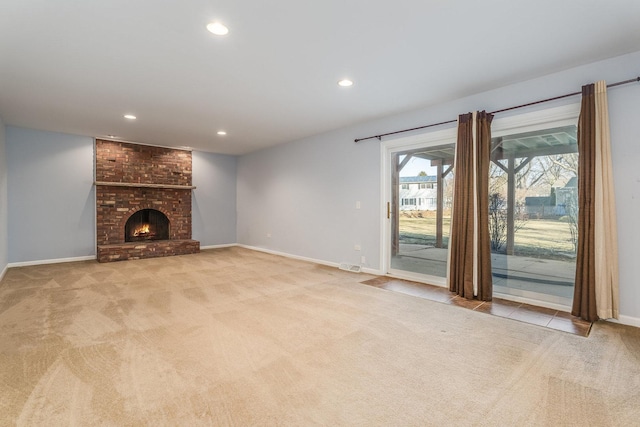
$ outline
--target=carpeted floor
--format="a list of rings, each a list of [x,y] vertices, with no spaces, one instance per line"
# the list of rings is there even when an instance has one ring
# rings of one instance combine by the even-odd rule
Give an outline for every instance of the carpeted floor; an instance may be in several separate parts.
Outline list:
[[[640,418],[640,329],[598,321],[587,338],[363,285],[370,277],[235,247],[185,256],[105,264],[85,262],[10,269],[0,286],[0,425],[54,426],[63,425],[173,426],[322,425],[390,426],[467,425],[570,425],[621,426],[638,425]]]

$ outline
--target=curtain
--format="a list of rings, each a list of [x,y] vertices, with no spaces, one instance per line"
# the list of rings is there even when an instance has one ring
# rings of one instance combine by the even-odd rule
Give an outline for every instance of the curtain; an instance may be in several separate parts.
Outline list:
[[[578,178],[578,246],[576,264],[576,278],[572,314],[589,321],[595,321],[601,318],[618,318],[619,310],[617,232],[613,183],[606,84],[603,80],[594,84],[583,86],[581,111],[578,126],[578,147],[579,155]]]
[[[491,259],[488,218],[489,198],[488,194],[491,133],[490,127],[493,116],[484,111],[460,115],[458,122],[458,137],[454,162],[455,172],[452,217],[449,251],[449,270],[448,278],[450,291],[468,299],[476,298],[485,301],[490,301],[492,297]]]
[[[580,317],[588,321],[598,320],[595,297],[595,237],[594,226],[595,206],[593,202],[595,195],[595,140],[596,122],[594,85],[587,85],[582,88],[581,110],[578,123],[578,150],[579,154],[578,171],[578,243],[576,263],[576,271],[572,315]]]

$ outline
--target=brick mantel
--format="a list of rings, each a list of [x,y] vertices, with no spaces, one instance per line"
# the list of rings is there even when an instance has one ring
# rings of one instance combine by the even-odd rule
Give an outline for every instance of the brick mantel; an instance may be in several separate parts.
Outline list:
[[[192,207],[191,202],[192,178],[192,153],[188,151],[96,139],[96,198],[97,250],[98,262],[193,253],[199,251],[199,242],[192,240]],[[125,225],[129,217],[142,209],[155,209],[166,215],[170,222],[169,241],[149,241],[130,243],[125,242]]]
[[[197,188],[194,186],[172,185],[158,184],[132,183],[110,182],[106,181],[98,181],[93,183],[97,186],[114,186],[125,187],[148,188],[154,188],[177,189],[186,189],[191,190]]]

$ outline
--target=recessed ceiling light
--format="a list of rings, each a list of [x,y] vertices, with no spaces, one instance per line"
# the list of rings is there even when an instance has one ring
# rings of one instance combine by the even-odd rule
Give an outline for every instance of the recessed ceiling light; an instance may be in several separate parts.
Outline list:
[[[348,79],[343,79],[339,81],[338,80],[338,85],[342,87],[349,87],[353,85],[353,81],[352,81]]]
[[[229,33],[229,29],[224,25],[218,22],[212,22],[207,25],[207,30],[216,35],[223,36],[223,35],[227,35]]]
[[[228,134],[227,133],[226,131],[221,131],[223,130],[219,131],[218,130],[217,135],[223,136]]]
[[[125,118],[131,120],[135,120],[137,117],[134,115],[129,114],[125,114],[124,117]]]

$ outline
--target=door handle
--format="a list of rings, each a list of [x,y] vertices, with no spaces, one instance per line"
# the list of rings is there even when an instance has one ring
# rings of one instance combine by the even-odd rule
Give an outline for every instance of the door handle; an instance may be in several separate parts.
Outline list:
[[[390,202],[387,202],[387,219],[390,219]]]

